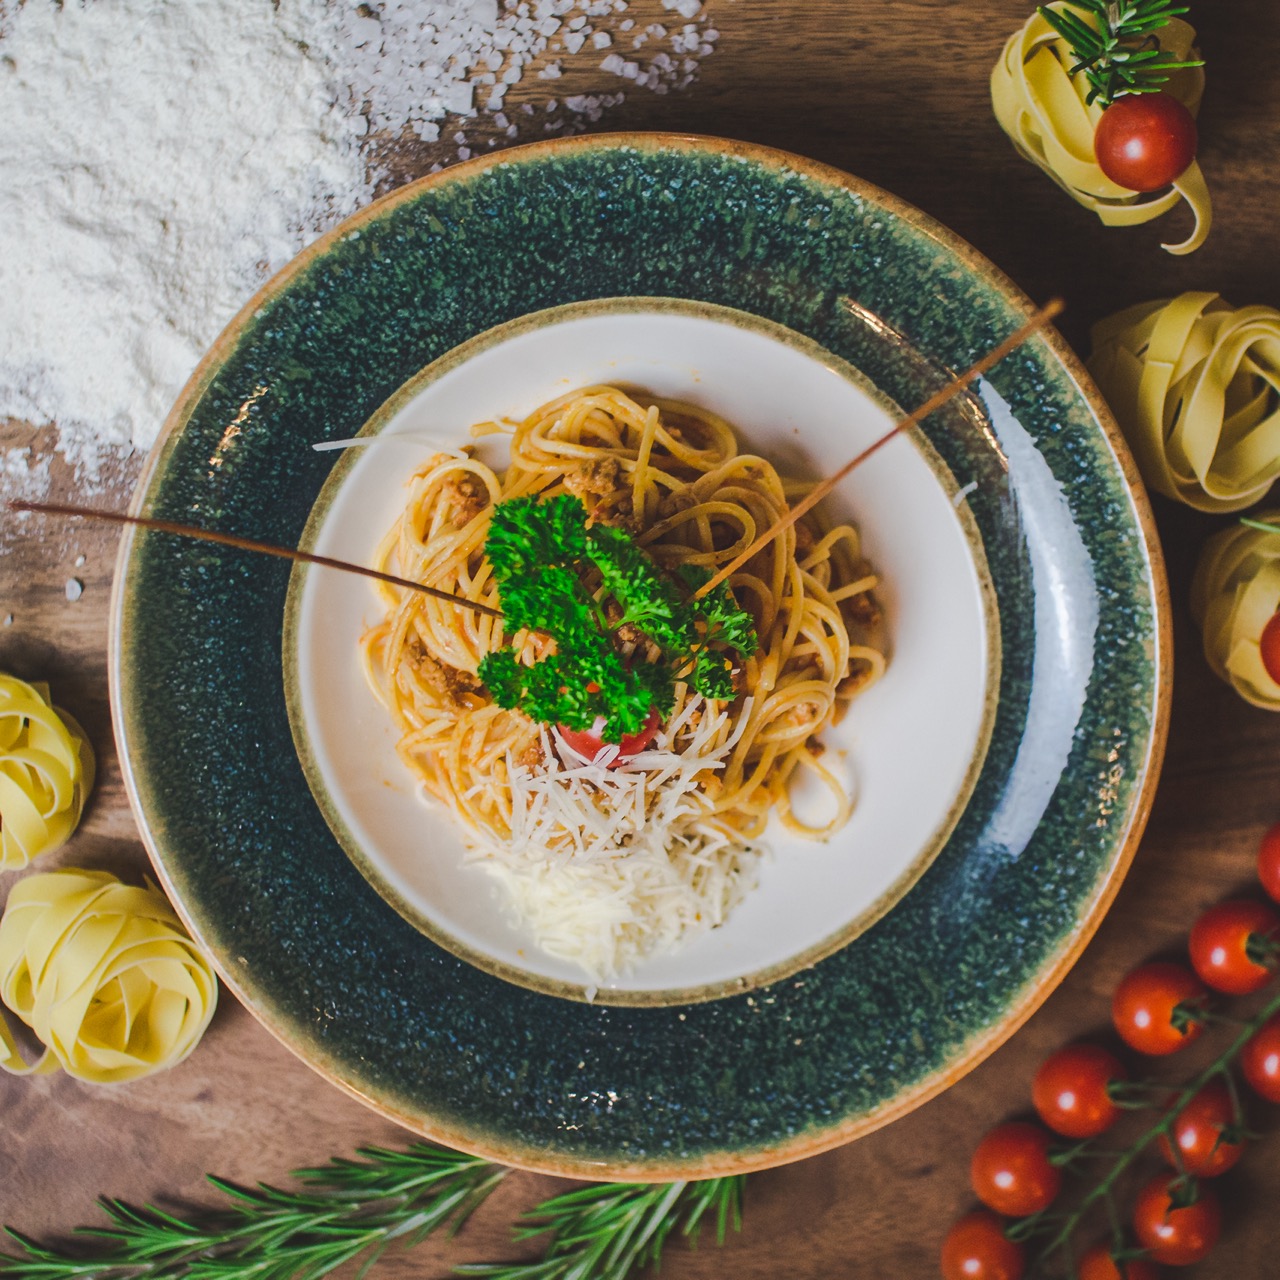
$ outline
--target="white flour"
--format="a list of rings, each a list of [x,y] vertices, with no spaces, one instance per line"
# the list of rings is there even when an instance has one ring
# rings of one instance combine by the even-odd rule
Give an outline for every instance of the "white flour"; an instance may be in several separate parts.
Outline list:
[[[687,85],[717,34],[695,22],[638,30],[618,21],[622,0],[394,0],[362,5],[343,0],[29,0],[0,0],[0,418],[57,426],[61,451],[91,487],[106,453],[148,448],[197,359],[260,282],[328,226],[372,196],[370,129],[383,141],[406,135],[450,143],[450,159],[470,155],[466,120],[484,112],[503,134],[577,132],[623,98],[621,93],[581,94],[503,114],[505,95],[527,72],[553,88],[565,58],[587,58],[608,86],[626,80],[659,92]],[[662,0],[674,19],[697,16],[698,0]],[[20,452],[9,453],[1,480],[14,492]],[[618,58],[615,47],[639,50],[640,63]]]

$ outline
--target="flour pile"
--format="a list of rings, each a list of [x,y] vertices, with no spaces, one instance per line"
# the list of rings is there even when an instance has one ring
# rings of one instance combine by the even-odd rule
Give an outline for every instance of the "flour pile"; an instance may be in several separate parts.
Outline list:
[[[371,141],[409,137],[451,144],[449,159],[471,155],[466,121],[486,112],[491,132],[514,140],[524,130],[576,132],[622,100],[622,93],[580,94],[513,112],[505,94],[527,74],[552,85],[575,54],[612,77],[661,92],[687,85],[718,33],[696,22],[634,30],[624,0],[255,0],[26,0],[0,0],[0,418],[58,425],[59,449],[91,486],[107,451],[146,450],[199,357],[258,285],[325,229],[369,201],[379,177]],[[700,0],[662,0],[673,18],[696,18]],[[629,51],[650,44],[644,64],[621,59],[614,49],[625,38]],[[20,454],[5,458],[11,490]]]

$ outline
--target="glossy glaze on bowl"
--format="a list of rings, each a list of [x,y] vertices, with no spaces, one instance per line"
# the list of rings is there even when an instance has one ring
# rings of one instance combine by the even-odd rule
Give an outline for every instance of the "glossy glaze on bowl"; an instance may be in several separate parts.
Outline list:
[[[1134,852],[1163,751],[1168,699],[1167,601],[1148,514],[1119,437],[1069,350],[1050,338],[1034,341],[996,368],[983,392],[929,419],[925,432],[968,494],[999,598],[1003,660],[999,712],[981,777],[949,844],[902,903],[845,949],[772,987],[689,1007],[605,1009],[531,993],[483,973],[430,943],[377,896],[341,851],[312,800],[291,742],[279,661],[287,566],[206,545],[137,533],[123,540],[113,621],[113,707],[131,796],[159,875],[239,997],[306,1061],[383,1112],[441,1141],[515,1164],[588,1177],[668,1178],[764,1167],[831,1147],[899,1115],[945,1087],[1010,1034],[1054,987],[1096,926]],[[395,194],[328,236],[269,284],[223,335],[177,405],[137,494],[137,509],[281,543],[296,543],[333,459],[309,450],[312,440],[349,436],[415,371],[474,334],[537,309],[606,295],[679,296],[737,307],[796,330],[850,362],[901,405],[920,403],[941,368],[963,368],[1017,326],[1030,305],[1007,281],[937,224],[866,184],[790,155],[710,140],[648,135],[574,139],[474,161]]]

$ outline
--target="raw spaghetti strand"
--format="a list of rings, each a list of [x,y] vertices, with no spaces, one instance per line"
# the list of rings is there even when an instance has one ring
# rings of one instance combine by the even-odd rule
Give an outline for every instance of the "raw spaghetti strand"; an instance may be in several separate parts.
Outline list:
[[[561,954],[573,951],[561,901],[539,930],[537,893],[516,893],[512,879],[546,879],[528,857],[584,880],[588,864],[628,863],[598,896],[616,899],[628,877],[639,875],[641,845],[666,865],[649,878],[662,879],[678,863],[684,885],[714,884],[715,903],[691,912],[682,932],[720,920],[751,874],[747,844],[761,835],[771,812],[792,832],[822,840],[847,823],[853,802],[837,772],[822,762],[817,735],[841,716],[853,694],[879,677],[885,664],[873,571],[863,562],[857,531],[845,524],[827,532],[804,520],[752,555],[729,579],[737,600],[754,617],[760,648],[740,665],[737,698],[709,704],[678,684],[676,705],[657,745],[613,773],[609,786],[564,762],[564,751],[525,715],[495,707],[475,676],[481,657],[505,643],[501,621],[379,584],[387,616],[364,637],[363,650],[369,681],[397,719],[401,757],[464,826],[472,848],[491,870],[505,860],[505,877],[540,939],[554,935]],[[739,452],[733,429],[718,416],[692,406],[596,386],[559,397],[511,429],[509,468],[499,475],[473,457],[434,456],[413,479],[404,515],[383,541],[376,563],[469,600],[497,606],[497,593],[483,551],[492,504],[518,496],[575,494],[595,521],[625,525],[663,568],[697,564],[712,574],[736,558],[788,511],[788,485],[765,459]],[[649,943],[628,923],[602,926],[623,948],[591,944],[592,968],[603,975],[646,953]],[[789,792],[807,774],[831,794],[831,816],[809,822],[793,811]],[[547,637],[524,633],[511,639],[523,659],[544,655]],[[626,654],[646,661],[646,639],[623,628],[618,637]],[[656,926],[661,910],[655,906],[650,931],[663,948],[676,941]],[[592,896],[579,882],[574,897]]]

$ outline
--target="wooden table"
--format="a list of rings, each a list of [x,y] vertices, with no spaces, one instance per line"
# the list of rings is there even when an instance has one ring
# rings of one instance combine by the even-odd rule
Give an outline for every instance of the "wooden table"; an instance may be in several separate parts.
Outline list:
[[[690,90],[661,97],[636,90],[596,127],[676,130],[736,137],[802,152],[888,188],[955,229],[1039,300],[1060,292],[1070,304],[1060,328],[1085,353],[1090,323],[1122,306],[1192,288],[1219,290],[1234,303],[1280,303],[1280,80],[1273,72],[1280,11],[1271,0],[1192,4],[1209,66],[1200,158],[1215,198],[1216,225],[1206,248],[1185,260],[1162,254],[1157,242],[1182,230],[1181,213],[1135,231],[1107,230],[1014,154],[988,109],[987,77],[1004,39],[1031,11],[1018,0],[707,0],[721,42]],[[1073,1038],[1106,1031],[1110,991],[1129,967],[1156,954],[1175,954],[1201,908],[1249,885],[1258,836],[1280,817],[1280,717],[1250,708],[1208,672],[1187,610],[1188,582],[1199,546],[1217,522],[1156,502],[1171,577],[1177,669],[1167,762],[1146,836],[1115,905],[1070,975],[1022,1030],[960,1083],[899,1122],[843,1149],[750,1179],[744,1228],[723,1250],[671,1248],[662,1270],[669,1279],[722,1276],[896,1279],[936,1275],[938,1245],[948,1223],[973,1203],[966,1179],[969,1153],[990,1125],[1028,1110],[1030,1078],[1043,1055]],[[40,1236],[98,1220],[94,1197],[210,1203],[205,1171],[243,1180],[284,1180],[289,1170],[370,1144],[402,1145],[410,1137],[312,1073],[228,996],[202,1046],[179,1070],[124,1087],[90,1087],[61,1076],[0,1080],[0,1220]],[[25,539],[0,515],[0,619],[0,669],[52,682],[59,701],[83,719],[100,758],[100,779],[87,818],[61,861],[108,868],[135,878],[147,867],[114,757],[107,700],[107,612],[116,536],[112,529],[53,525],[40,540]],[[1276,1111],[1257,1105],[1252,1119],[1265,1136],[1222,1183],[1228,1223],[1219,1250],[1187,1276],[1257,1278],[1274,1273],[1275,1203],[1280,1191]],[[378,1263],[377,1276],[445,1276],[453,1260],[517,1256],[507,1239],[511,1216],[553,1190],[553,1179],[515,1173],[454,1243],[431,1242]],[[35,462],[50,461],[50,497],[84,496],[57,452],[54,431],[11,421],[0,426],[0,448],[30,442]],[[99,501],[124,506],[142,460],[115,462]],[[566,90],[612,92],[618,82],[579,57]],[[400,156],[399,175],[409,178],[439,157],[422,148]],[[516,91],[532,102],[548,96],[548,83],[528,77]],[[633,0],[631,17],[660,16],[656,0]],[[63,588],[71,576],[84,582],[83,598],[69,603]]]

